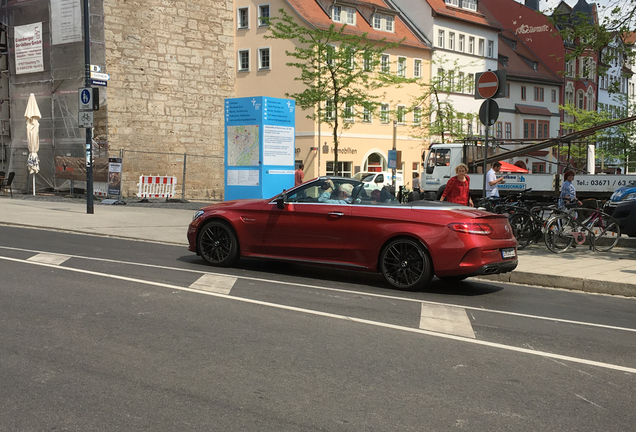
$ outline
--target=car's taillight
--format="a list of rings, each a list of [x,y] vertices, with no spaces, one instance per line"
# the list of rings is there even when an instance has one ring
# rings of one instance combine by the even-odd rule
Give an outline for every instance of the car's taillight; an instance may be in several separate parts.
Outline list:
[[[475,223],[452,223],[447,226],[452,230],[458,232],[470,234],[485,235],[490,235],[493,231],[490,225],[482,223],[481,224]]]

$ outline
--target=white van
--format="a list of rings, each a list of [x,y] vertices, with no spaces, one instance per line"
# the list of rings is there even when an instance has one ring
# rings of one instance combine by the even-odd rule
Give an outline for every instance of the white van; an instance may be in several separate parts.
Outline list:
[[[359,172],[353,176],[353,178],[362,182],[366,191],[370,191],[374,189],[382,189],[383,186],[387,185],[392,186],[392,173],[388,172]],[[403,177],[402,173],[396,173],[396,183],[397,187],[404,185]]]

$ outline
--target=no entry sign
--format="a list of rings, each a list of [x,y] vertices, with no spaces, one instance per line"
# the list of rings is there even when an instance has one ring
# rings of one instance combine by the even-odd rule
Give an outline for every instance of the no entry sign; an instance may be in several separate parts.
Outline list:
[[[499,80],[497,76],[494,72],[489,71],[485,72],[478,77],[477,86],[477,91],[479,95],[483,98],[491,98],[496,95],[499,87]]]

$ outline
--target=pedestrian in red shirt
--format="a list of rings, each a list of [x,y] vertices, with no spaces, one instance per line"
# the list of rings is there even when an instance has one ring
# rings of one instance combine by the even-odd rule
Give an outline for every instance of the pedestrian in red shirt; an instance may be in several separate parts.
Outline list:
[[[470,183],[470,179],[467,175],[468,169],[467,164],[461,163],[455,167],[457,175],[449,179],[443,194],[440,200],[468,206],[474,206],[471,198],[470,197],[470,191],[469,187]]]
[[[297,186],[303,183],[304,178],[304,174],[303,169],[304,169],[304,165],[305,164],[301,163],[298,168],[299,169],[295,170],[295,186]]]

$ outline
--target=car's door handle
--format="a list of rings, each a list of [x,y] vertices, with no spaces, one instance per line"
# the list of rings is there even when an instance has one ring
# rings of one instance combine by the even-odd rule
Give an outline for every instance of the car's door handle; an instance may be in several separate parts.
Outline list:
[[[327,215],[331,218],[339,218],[345,215],[341,212],[331,212]]]

